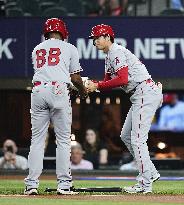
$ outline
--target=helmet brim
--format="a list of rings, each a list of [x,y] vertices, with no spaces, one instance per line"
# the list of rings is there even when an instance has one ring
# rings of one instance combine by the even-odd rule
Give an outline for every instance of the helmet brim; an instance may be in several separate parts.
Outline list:
[[[92,36],[88,36],[88,39],[92,39],[96,36],[90,35]]]

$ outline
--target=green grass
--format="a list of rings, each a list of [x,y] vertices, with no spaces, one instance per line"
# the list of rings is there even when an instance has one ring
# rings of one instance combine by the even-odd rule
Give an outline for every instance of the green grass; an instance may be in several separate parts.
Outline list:
[[[159,181],[153,184],[153,194],[175,194],[177,195],[184,194],[184,181]],[[77,187],[89,187],[106,186],[104,187],[118,186],[122,187],[135,184],[137,182],[133,181],[129,181],[103,180],[98,181],[88,180],[89,181],[81,180],[76,180],[78,181],[74,181],[74,186]],[[0,180],[0,194],[22,194],[24,189],[24,184],[23,180]],[[39,193],[41,194],[45,194],[43,190],[47,187],[53,188],[56,188],[56,181],[54,180],[41,180],[40,182]]]
[[[34,205],[32,204],[41,205],[78,205],[149,205],[168,205],[168,203],[164,203],[144,202],[125,202],[105,201],[101,202],[97,201],[90,201],[72,200],[54,199],[12,199],[8,199],[2,198],[4,199],[0,199],[0,203],[3,205]],[[176,205],[173,203],[169,203],[169,205]],[[177,203],[177,205],[184,205],[181,203]]]
[[[176,195],[184,194],[184,181],[158,181],[153,184],[153,194],[178,194]],[[135,181],[111,181],[106,180],[104,181],[76,181],[75,184],[76,187],[89,186],[89,187],[102,186],[118,186],[122,187],[126,186],[133,185],[137,182]]]
[[[25,204],[28,205],[36,204],[51,205],[51,204],[58,205],[87,205],[113,205],[117,204],[118,205],[122,204],[129,205],[145,205],[149,204],[158,205],[165,205],[168,203],[144,202],[129,202],[107,201],[87,201],[77,200],[61,199],[63,198],[58,199],[34,198],[15,197],[11,198],[5,197],[0,197],[0,204],[5,205],[16,205],[20,204],[21,205]],[[183,195],[184,193],[184,181],[159,181],[153,184],[153,194],[151,195]],[[113,186],[115,187],[119,186],[121,187],[129,185],[133,185],[136,181],[119,181],[113,180],[89,181],[78,180],[74,181],[74,186],[78,188],[79,187],[95,187],[100,186],[109,187]],[[0,195],[4,194],[6,195],[23,194],[24,187],[24,183],[23,180],[0,180]],[[41,180],[40,182],[39,193],[42,194],[47,195],[44,192],[45,187],[56,188],[56,181],[54,180]],[[169,203],[169,205],[174,205],[173,203]],[[55,196],[55,193],[50,194]],[[86,194],[90,195],[88,194],[90,193],[85,193]],[[98,194],[102,194],[104,193],[100,193]],[[175,203],[177,204],[179,205],[179,203]],[[83,194],[80,195],[84,195],[84,193]]]

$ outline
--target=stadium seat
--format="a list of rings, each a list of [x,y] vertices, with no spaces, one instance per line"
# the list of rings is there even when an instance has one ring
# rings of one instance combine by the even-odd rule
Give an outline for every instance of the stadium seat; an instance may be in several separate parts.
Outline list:
[[[43,11],[42,15],[45,17],[57,17],[66,16],[67,14],[67,10],[65,8],[61,7],[51,7],[53,8],[49,8],[44,11]]]
[[[129,0],[128,3],[133,4],[142,4],[146,3],[147,0]]]
[[[67,13],[68,14],[66,15],[71,17],[78,16],[74,13]]]
[[[148,1],[146,0],[129,0],[128,3],[128,5],[132,4],[134,8],[134,14],[136,17],[137,13],[138,5],[144,4]]]
[[[17,0],[6,0],[6,3],[15,2],[17,2]]]
[[[74,0],[76,1],[72,0],[60,0],[60,1],[59,5],[65,8],[66,8],[69,13],[73,13],[78,15],[80,16],[84,14],[84,11],[83,0]]]
[[[10,8],[6,9],[6,16],[9,17],[19,17],[24,15],[24,14],[21,8],[17,7],[13,7],[15,8]]]
[[[17,0],[17,3],[20,8],[21,6],[21,10],[22,9],[24,13],[30,13],[34,16],[36,16],[40,15],[39,5],[37,0]]]
[[[51,1],[47,1],[45,2],[40,2],[39,5],[40,12],[41,10],[42,12],[49,8],[54,7],[57,5],[53,2]]]
[[[0,16],[5,16],[5,4],[4,0],[0,0]]]
[[[25,15],[23,16],[28,17],[32,17],[32,14],[27,12],[23,14]]]
[[[5,3],[5,9],[16,7],[19,6],[16,4],[18,3],[14,1],[13,3],[13,1],[11,2]]]
[[[160,14],[162,16],[183,16],[184,15],[184,11],[183,11],[179,9],[169,9],[171,8],[163,10]]]
[[[48,2],[52,2],[56,4],[60,3],[59,2],[59,0],[38,0],[39,3]]]
[[[96,2],[94,0],[89,2],[85,1],[83,3],[83,7],[85,8],[84,11],[85,15],[93,15],[91,16],[95,15],[98,15],[100,8],[100,6],[94,3]]]

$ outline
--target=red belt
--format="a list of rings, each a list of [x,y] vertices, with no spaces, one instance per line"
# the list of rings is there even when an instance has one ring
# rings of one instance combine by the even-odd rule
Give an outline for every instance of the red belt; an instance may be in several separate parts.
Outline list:
[[[45,82],[35,81],[34,84],[34,86],[38,86],[42,84],[45,85],[49,84]],[[52,81],[51,84],[54,85],[56,84],[56,81]]]
[[[151,79],[147,79],[146,81],[145,79],[146,83],[148,83],[155,82]]]
[[[141,82],[133,89],[129,92],[130,96],[133,95],[136,90],[137,86],[141,84],[142,82],[146,82],[146,84],[153,82],[155,82],[151,79],[146,79],[148,80],[145,80]]]

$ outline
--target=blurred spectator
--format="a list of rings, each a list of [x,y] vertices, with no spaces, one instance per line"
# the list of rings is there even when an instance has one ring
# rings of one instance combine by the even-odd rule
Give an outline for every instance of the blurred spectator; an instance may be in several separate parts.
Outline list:
[[[156,159],[161,159],[174,158],[178,158],[178,157],[175,152],[169,152],[167,153],[156,153],[155,156]]]
[[[83,154],[84,152],[81,145],[78,143],[74,144],[76,145],[72,145],[71,150],[71,169],[75,170],[77,169],[92,170],[93,170],[93,165],[90,161],[86,160],[83,159]]]
[[[106,16],[110,15],[110,13],[109,0],[97,0],[99,7],[99,11],[98,15],[102,16]]]
[[[171,8],[176,9],[183,10],[184,9],[183,6],[183,0],[171,0]]]
[[[118,16],[123,14],[127,12],[126,11],[128,4],[128,0],[93,0],[87,3],[87,9],[86,9],[89,16]]]
[[[105,10],[105,6],[104,4],[106,0],[93,0],[89,1],[86,1],[85,9],[85,13],[89,16],[97,16],[102,14],[100,13],[103,13],[104,8]]]
[[[178,96],[175,94],[166,94],[164,97],[164,102],[167,103],[160,111],[160,115],[158,123],[158,128],[161,130],[180,131],[183,131],[184,129],[184,102],[178,100]]]
[[[110,7],[110,16],[118,16],[123,14],[126,13],[127,6],[128,4],[128,0],[111,0],[109,1]]]
[[[105,142],[102,142],[98,137],[96,133],[93,129],[89,129],[87,130],[86,131],[84,145],[83,145],[85,153],[85,159],[86,159],[92,162],[95,169],[98,169],[99,167],[99,165],[106,165],[108,162],[108,151],[106,147]]]
[[[8,139],[4,142],[3,147],[4,156],[0,158],[0,168],[9,169],[19,169],[24,170],[28,168],[27,161],[28,160],[24,157],[16,154],[18,150],[18,149],[14,141],[9,139]]]
[[[106,142],[109,153],[116,154],[121,154],[122,152],[122,148],[123,144],[121,139],[119,136],[119,134],[121,130],[121,123],[119,122],[120,118],[121,117],[117,117],[119,112],[119,108],[117,109],[115,108],[118,108],[113,106],[107,105],[109,106],[104,107],[104,108],[102,116],[102,120],[100,128],[100,135],[103,136],[103,140]],[[110,154],[109,157],[111,157]]]

